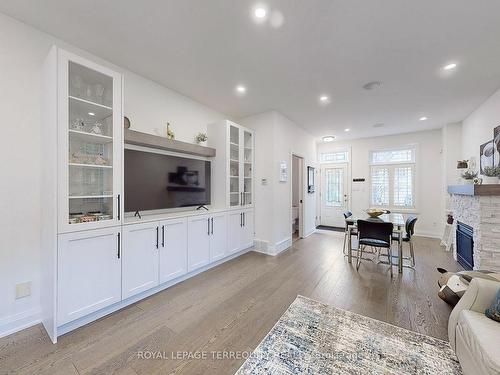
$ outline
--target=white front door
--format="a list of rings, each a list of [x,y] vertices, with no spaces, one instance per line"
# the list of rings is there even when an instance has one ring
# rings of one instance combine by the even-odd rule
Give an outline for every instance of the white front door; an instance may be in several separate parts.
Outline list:
[[[344,227],[345,220],[344,222],[343,212],[347,210],[348,203],[347,164],[337,164],[333,165],[325,165],[321,167],[321,225],[339,227]]]

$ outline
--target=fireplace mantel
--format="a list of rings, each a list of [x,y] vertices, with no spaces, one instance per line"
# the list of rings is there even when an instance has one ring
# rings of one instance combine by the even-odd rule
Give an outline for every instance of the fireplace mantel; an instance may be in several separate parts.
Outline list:
[[[500,184],[485,184],[481,185],[467,184],[461,185],[448,185],[448,193],[455,195],[478,196],[500,196]]]

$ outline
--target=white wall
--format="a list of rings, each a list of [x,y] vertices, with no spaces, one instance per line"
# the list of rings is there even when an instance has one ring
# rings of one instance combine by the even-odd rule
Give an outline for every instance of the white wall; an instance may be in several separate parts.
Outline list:
[[[462,124],[459,123],[445,125],[442,129],[442,169],[443,167],[442,182],[443,209],[448,210],[449,206],[450,196],[447,192],[447,186],[462,183],[460,179],[460,171],[457,170],[457,161],[462,159]]]
[[[121,72],[125,75],[125,113],[130,119],[134,129],[152,133],[162,130],[167,121],[171,123],[178,139],[190,142],[199,131],[206,131],[207,124],[227,117],[175,92],[130,72],[112,65],[4,15],[0,14],[0,100],[2,111],[0,146],[1,169],[0,238],[0,336],[29,324],[39,318],[40,304],[40,259],[44,256],[40,252],[40,167],[43,162],[43,152],[40,148],[42,127],[40,119],[41,105],[41,71],[43,61],[51,46],[55,44]],[[32,280],[32,296],[15,301],[15,284]]]
[[[291,208],[292,198],[291,183],[292,153],[304,157],[305,166],[314,166],[316,158],[316,148],[314,138],[277,111],[270,111],[238,120],[241,125],[254,129],[256,134],[255,183],[255,206],[256,226],[255,230],[257,240],[264,241],[268,247],[261,250],[274,254],[288,247],[291,242]],[[315,217],[316,213],[315,204],[316,195],[305,192],[304,197],[304,237],[315,231]],[[282,161],[287,162],[288,178],[287,182],[279,182],[279,168]],[[306,188],[307,181],[305,177],[302,188]],[[262,185],[262,179],[266,179],[268,184]]]
[[[369,181],[370,175],[369,154],[371,150],[398,147],[413,144],[417,144],[416,185],[416,210],[419,218],[416,227],[416,233],[423,235],[440,237],[443,229],[443,217],[442,180],[441,129],[397,135],[318,144],[318,154],[335,150],[350,151],[351,180],[355,178],[366,178],[366,183],[351,182],[351,210],[356,214],[362,214],[364,210],[370,207],[370,198]]]
[[[469,159],[472,155],[476,160],[478,170],[479,168],[479,149],[480,145],[493,139],[493,129],[500,125],[500,90],[498,90],[477,109],[464,120],[462,126],[463,130],[462,135],[462,159]]]

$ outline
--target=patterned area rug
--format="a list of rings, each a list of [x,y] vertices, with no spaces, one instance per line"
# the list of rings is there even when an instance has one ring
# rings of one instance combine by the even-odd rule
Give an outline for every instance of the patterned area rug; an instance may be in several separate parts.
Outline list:
[[[461,374],[461,367],[448,343],[444,341],[404,329],[373,319],[327,305],[304,297],[298,296],[274,327],[238,371],[236,375],[253,374],[274,374],[278,375],[301,374]]]

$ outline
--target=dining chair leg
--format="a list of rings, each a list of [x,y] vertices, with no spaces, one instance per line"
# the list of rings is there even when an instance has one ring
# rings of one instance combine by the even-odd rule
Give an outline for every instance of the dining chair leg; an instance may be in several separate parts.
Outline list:
[[[387,250],[388,250],[388,255],[389,261],[390,271],[391,279],[393,276],[393,272],[392,255],[392,250],[390,245]]]
[[[410,250],[411,263],[412,267],[415,267],[415,257],[414,253],[413,240],[410,238],[409,244]]]
[[[398,243],[398,273],[402,273],[403,271],[403,252],[402,239],[401,235],[400,235]]]
[[[357,256],[357,260],[356,269],[359,270],[360,265],[363,252],[364,248],[363,244],[362,246],[358,246]]]
[[[346,246],[347,232],[344,233],[343,246],[343,254],[346,255]]]

